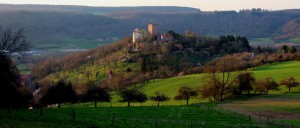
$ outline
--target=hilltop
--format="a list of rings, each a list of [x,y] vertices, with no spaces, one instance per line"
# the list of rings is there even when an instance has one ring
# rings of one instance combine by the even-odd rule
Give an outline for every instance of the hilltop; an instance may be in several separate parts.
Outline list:
[[[182,74],[202,72],[202,65],[215,58],[223,55],[244,52],[249,52],[251,48],[246,37],[227,35],[229,36],[220,36],[219,38],[194,34],[196,33],[188,32],[182,35],[172,31],[160,35],[156,30],[155,35],[153,35],[145,34],[146,38],[142,38],[143,34],[135,30],[133,34],[133,38],[128,37],[109,45],[82,52],[75,53],[61,58],[55,58],[46,60],[34,66],[32,72],[37,81],[44,83],[45,80],[52,81],[57,81],[63,79],[71,82],[75,85],[79,87],[83,86],[89,82],[96,83],[100,82],[103,86],[107,86],[113,89],[117,89],[134,84],[143,84],[152,79],[161,78],[165,78]],[[112,81],[108,79],[109,74],[113,74],[114,77]]]

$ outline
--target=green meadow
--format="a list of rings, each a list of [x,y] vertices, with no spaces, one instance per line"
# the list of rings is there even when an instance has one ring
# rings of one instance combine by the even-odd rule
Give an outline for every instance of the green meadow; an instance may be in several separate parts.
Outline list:
[[[0,128],[17,127],[36,127],[55,128],[66,127],[70,128],[74,127],[79,128],[79,127],[86,128],[106,128],[110,127],[127,128],[158,128],[156,127],[165,128],[203,128],[201,127],[212,128],[220,127],[227,128],[242,128],[260,127],[262,126],[267,128],[276,127],[270,124],[260,123],[248,119],[248,117],[224,111],[214,110],[210,110],[209,107],[200,105],[196,106],[175,106],[153,107],[149,106],[141,107],[112,107],[90,108],[59,108],[61,109],[54,108],[44,109],[41,117],[39,109],[33,110],[17,110],[13,111],[13,114],[8,114],[7,110],[0,110]]]
[[[39,44],[35,44],[34,48],[47,50],[52,51],[68,49],[90,49],[95,48],[97,47],[106,45],[111,43],[114,41],[102,40],[104,41],[99,41],[95,39],[93,40],[89,39],[77,38],[59,38],[59,40],[55,39],[52,39],[51,41],[56,43],[52,43],[44,42]]]
[[[274,45],[274,41],[275,42],[271,37],[268,37],[264,38],[250,38],[249,41],[250,45],[253,46],[260,46],[258,45],[263,46]]]

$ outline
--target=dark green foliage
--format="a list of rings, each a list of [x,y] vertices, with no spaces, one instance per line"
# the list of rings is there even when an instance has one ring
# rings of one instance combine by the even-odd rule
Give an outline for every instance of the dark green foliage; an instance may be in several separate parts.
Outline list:
[[[98,101],[101,102],[110,102],[111,98],[109,93],[108,90],[99,86],[91,86],[88,90],[82,97],[82,102],[86,102],[90,101],[94,102],[94,106],[97,107],[97,103]]]
[[[279,50],[280,53],[288,53],[288,46],[286,45],[282,45]]]
[[[62,103],[71,102],[75,102],[77,100],[76,93],[73,87],[72,83],[69,82],[67,85],[63,80],[61,80],[57,82],[56,85],[49,88],[42,98],[41,101],[43,105],[52,104],[58,104],[59,109]]]
[[[14,31],[9,28],[5,29],[2,29],[0,25],[0,84],[1,82],[0,89],[0,107],[8,107],[9,105],[10,109],[12,106],[17,107],[27,107],[28,103],[32,96],[31,92],[28,89],[28,87],[21,87],[20,82],[21,84],[20,74],[16,66],[12,60],[11,58],[14,54],[19,53],[17,54],[22,54],[29,49],[30,44],[26,39],[26,38],[23,34],[23,30],[21,29]]]
[[[243,93],[244,91],[248,94],[250,94],[250,92],[252,89],[252,85],[255,81],[255,78],[253,73],[249,72],[242,72],[244,73],[240,73],[237,77],[236,81],[237,81],[238,88],[237,89],[239,95]]]
[[[249,42],[246,37],[237,36],[235,37],[232,35],[227,35],[229,36],[224,37],[226,36],[220,36],[220,42],[218,46],[215,46],[218,48],[215,50],[219,51],[220,54],[229,54],[243,52],[250,52],[251,48],[249,44]]]
[[[16,67],[12,61],[9,57],[2,54],[0,54],[0,84],[1,82],[0,89],[0,107],[8,107],[10,103],[11,104],[12,104],[17,101],[17,88],[21,87],[20,82],[20,76],[19,72]]]
[[[155,54],[143,54],[142,56],[141,71],[144,73],[148,71],[152,72],[153,71],[156,69],[157,69],[157,63],[155,63]]]
[[[229,54],[243,52],[249,52],[251,51],[251,47],[249,44],[249,42],[246,37],[236,36],[236,37],[232,35],[222,36],[221,36],[218,38],[220,39],[211,37],[200,35],[200,36],[196,34],[189,32],[190,33],[185,33],[185,35],[178,40],[178,43],[182,45],[183,45],[184,48],[191,48],[198,52],[199,52],[200,55],[208,55],[210,56],[218,54]]]
[[[124,88],[124,89],[119,91],[119,94],[122,99],[123,100],[119,100],[122,102],[126,102],[128,103],[128,107],[129,107],[131,102],[139,102],[141,103],[146,101],[147,99],[147,97],[139,88],[135,87],[127,87],[129,88]]]
[[[175,100],[184,100],[182,99],[186,100],[186,103],[188,106],[188,102],[191,97],[194,97],[198,95],[198,91],[195,89],[191,87],[187,86],[183,86],[178,90],[178,94],[175,96]]]
[[[266,78],[258,80],[255,85],[255,92],[262,92],[260,93],[264,92],[265,94],[269,94],[267,93],[271,90],[278,90],[279,85],[274,79],[270,77],[266,77]]]
[[[21,108],[25,108],[29,107],[29,103],[32,98],[32,93],[30,89],[29,89],[27,85],[21,86],[21,81],[19,72],[16,67],[15,65],[9,57],[5,55],[0,54],[0,84],[0,108],[8,107]]]
[[[167,32],[172,35],[175,40],[177,40],[181,38],[181,35],[180,34],[175,32],[175,31],[170,30],[170,31]]]
[[[161,101],[162,102],[169,100],[170,98],[164,94],[159,92],[155,92],[155,95],[150,97],[151,100],[156,101],[158,106],[159,106]]]
[[[291,46],[283,45],[278,49],[278,53],[296,53],[297,51],[296,47],[295,46]]]
[[[288,49],[288,53],[296,53],[297,51],[296,47],[294,46],[290,46]]]

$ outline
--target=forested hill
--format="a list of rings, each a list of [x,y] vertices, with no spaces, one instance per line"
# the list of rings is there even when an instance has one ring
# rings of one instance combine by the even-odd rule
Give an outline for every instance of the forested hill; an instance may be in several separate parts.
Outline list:
[[[100,7],[82,6],[62,5],[18,5],[4,4],[0,4],[0,11],[53,11],[72,12],[90,13],[99,14],[115,13],[120,12],[141,12],[164,13],[168,13],[166,12],[173,13],[193,13],[201,11],[198,9],[186,7],[168,6],[149,6],[129,7]]]
[[[225,35],[229,34],[245,36],[249,38],[258,38],[267,37],[275,39],[284,40],[288,38],[300,37],[299,33],[295,32],[292,24],[298,23],[296,19],[300,17],[300,10],[267,11],[258,9],[238,11],[222,11],[206,12],[191,8],[181,7],[98,7],[76,6],[25,5],[0,5],[0,26],[5,27],[9,26],[25,28],[25,34],[37,48],[59,47],[76,42],[80,42],[98,44],[102,41],[111,41],[116,38],[120,39],[125,36],[130,35],[135,28],[146,28],[148,23],[152,21],[159,24],[159,31],[162,33],[172,30],[182,33],[188,30],[199,34],[210,35]],[[288,32],[288,36],[284,35]]]

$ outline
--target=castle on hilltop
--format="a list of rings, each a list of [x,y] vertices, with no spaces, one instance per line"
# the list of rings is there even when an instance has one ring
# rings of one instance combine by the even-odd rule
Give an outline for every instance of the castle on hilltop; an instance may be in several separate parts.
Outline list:
[[[154,24],[150,23],[148,25],[148,33],[149,37],[153,37],[158,35],[158,24]]]
[[[158,30],[158,24],[149,23],[148,26],[148,31],[147,31],[144,29],[139,29],[137,28],[133,31],[132,38],[131,50],[129,51],[133,51],[135,52],[140,50],[138,50],[140,47],[140,43],[142,43],[146,42],[146,40],[151,43],[151,42],[161,44],[165,42],[169,42],[173,40],[173,36],[169,33],[160,34]]]

